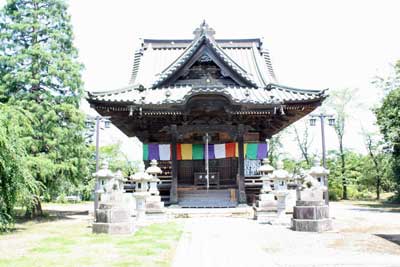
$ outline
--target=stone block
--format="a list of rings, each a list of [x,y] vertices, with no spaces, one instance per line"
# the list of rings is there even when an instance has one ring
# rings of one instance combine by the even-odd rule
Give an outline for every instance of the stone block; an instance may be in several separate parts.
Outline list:
[[[296,219],[292,218],[292,229],[296,231],[313,232],[319,232],[328,231],[332,229],[332,220],[328,218],[324,219],[316,220]]]
[[[297,202],[296,200],[296,206],[324,206],[325,204],[325,202],[323,200],[311,201],[298,200]]]
[[[305,189],[300,191],[300,199],[304,201],[319,201],[323,200],[323,195],[324,191],[322,189],[318,188],[319,189]]]
[[[255,209],[254,218],[258,223],[263,224],[270,224],[277,219],[277,215],[276,211],[269,211],[257,209]]]
[[[131,216],[129,210],[120,207],[110,208],[104,208],[104,206],[100,205],[100,208],[96,210],[96,222],[105,223],[117,223],[128,222]]]
[[[131,220],[127,222],[117,223],[107,223],[97,222],[93,224],[92,228],[92,232],[98,234],[104,233],[107,234],[131,234],[133,233],[135,229],[134,224]]]
[[[326,206],[296,206],[294,207],[293,216],[294,219],[300,219],[317,220],[322,219],[329,218],[329,207],[325,205]]]

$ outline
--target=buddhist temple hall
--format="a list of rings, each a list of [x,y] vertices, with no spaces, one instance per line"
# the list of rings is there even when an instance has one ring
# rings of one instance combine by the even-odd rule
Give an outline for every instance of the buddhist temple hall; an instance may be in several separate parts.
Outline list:
[[[151,160],[156,159],[163,172],[159,177],[162,182],[159,186],[162,196],[167,203],[190,207],[194,206],[223,207],[254,202],[254,192],[260,191],[254,187],[261,184],[256,181],[260,176],[256,170],[260,166],[262,159],[268,156],[268,141],[272,136],[317,108],[327,96],[325,90],[313,90],[293,88],[280,84],[277,80],[268,49],[260,38],[248,39],[219,39],[215,37],[215,31],[204,22],[193,33],[193,39],[143,39],[140,47],[135,53],[130,83],[126,87],[100,92],[89,92],[87,99],[93,108],[103,116],[109,116],[113,124],[129,137],[137,137],[143,144],[143,159],[147,168]]]

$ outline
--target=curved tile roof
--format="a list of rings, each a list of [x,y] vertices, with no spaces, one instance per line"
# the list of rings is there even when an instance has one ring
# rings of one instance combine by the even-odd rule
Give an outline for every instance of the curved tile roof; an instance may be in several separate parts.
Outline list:
[[[136,105],[162,105],[183,104],[191,97],[198,94],[218,94],[226,97],[236,104],[251,104],[264,105],[278,102],[282,104],[323,100],[326,96],[325,91],[300,89],[284,86],[277,83],[271,62],[269,52],[263,48],[260,39],[214,39],[214,30],[204,23],[194,32],[196,37],[192,40],[168,40],[144,39],[140,49],[135,52],[134,63],[130,85],[116,90],[88,93],[89,101],[96,101],[110,103],[124,103]],[[196,86],[188,85],[177,85],[165,88],[161,84],[170,77],[190,59],[201,45],[206,45],[211,49],[238,75],[248,82],[250,86],[244,87],[213,87],[213,85]]]

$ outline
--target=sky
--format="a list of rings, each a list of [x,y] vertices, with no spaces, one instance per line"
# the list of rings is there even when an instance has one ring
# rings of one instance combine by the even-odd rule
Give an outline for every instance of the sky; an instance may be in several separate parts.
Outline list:
[[[275,72],[280,84],[301,88],[322,89],[359,88],[357,99],[367,109],[379,100],[377,91],[370,83],[374,76],[387,70],[389,65],[400,58],[400,36],[398,28],[400,24],[400,1],[337,0],[269,1],[204,0],[200,1],[180,0],[157,1],[105,0],[69,0],[69,6],[75,37],[74,42],[79,51],[79,56],[85,67],[83,74],[86,90],[91,91],[111,90],[128,84],[132,68],[134,53],[140,43],[139,38],[193,38],[192,32],[204,19],[216,32],[216,38],[263,38],[264,46],[270,51]],[[365,127],[372,127],[373,117],[369,111],[354,108],[345,138],[345,143],[348,147],[363,152],[363,143],[360,134],[360,119]],[[329,149],[337,147],[337,140],[332,129],[327,128],[327,144]],[[320,146],[319,128],[315,126],[312,130],[315,134],[313,149],[317,154]],[[297,153],[291,144],[287,149]],[[5,0],[0,0],[1,5]]]

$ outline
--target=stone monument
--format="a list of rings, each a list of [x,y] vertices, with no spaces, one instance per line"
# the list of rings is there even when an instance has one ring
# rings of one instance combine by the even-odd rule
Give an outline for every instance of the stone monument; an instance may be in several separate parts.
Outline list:
[[[129,206],[126,204],[123,189],[123,178],[122,173],[118,172],[117,175],[113,174],[108,168],[108,164],[106,162],[99,171],[93,175],[96,177],[96,183],[100,185],[96,193],[100,195],[100,201],[98,209],[95,212],[95,222],[93,223],[92,232],[95,233],[122,234],[130,234],[134,232],[134,224],[130,214]]]
[[[324,202],[323,195],[328,188],[320,182],[318,178],[322,181],[326,181],[326,176],[328,175],[329,171],[319,165],[319,161],[316,161],[314,166],[305,177],[299,193],[299,200],[297,200],[294,209],[292,221],[292,226],[293,230],[298,231],[318,232],[327,231],[332,229],[332,221],[329,217],[329,206]]]
[[[270,185],[271,178],[270,174],[275,170],[269,163],[269,159],[264,159],[261,166],[256,171],[262,175],[260,179],[262,182],[262,187],[260,191],[259,199],[254,209],[254,218],[260,223],[271,223],[272,220],[276,218],[276,208],[277,204]]]
[[[150,167],[146,168],[146,173],[152,176],[152,178],[149,182],[150,186],[149,191],[149,195],[146,199],[146,213],[150,218],[155,219],[163,219],[165,215],[164,203],[161,200],[160,192],[159,191],[157,185],[160,181],[160,179],[158,179],[157,175],[162,173],[162,171],[157,165],[157,161],[153,159],[150,163]]]

